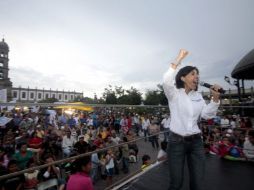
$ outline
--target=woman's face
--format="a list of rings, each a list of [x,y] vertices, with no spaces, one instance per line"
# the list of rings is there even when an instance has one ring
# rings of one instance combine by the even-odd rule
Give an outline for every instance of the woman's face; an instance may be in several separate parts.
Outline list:
[[[198,85],[199,78],[199,74],[198,74],[197,70],[193,69],[195,70],[193,70],[188,74],[184,77],[181,78],[181,79],[184,83],[184,85],[186,92],[190,92],[192,90],[196,90]]]

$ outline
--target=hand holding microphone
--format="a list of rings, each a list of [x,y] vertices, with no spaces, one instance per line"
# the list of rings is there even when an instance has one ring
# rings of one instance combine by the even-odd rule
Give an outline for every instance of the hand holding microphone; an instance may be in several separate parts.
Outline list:
[[[216,85],[213,85],[206,83],[202,81],[199,82],[200,85],[205,87],[216,91],[222,94],[226,93],[225,92],[225,90],[221,87],[220,86],[215,84]]]
[[[215,102],[219,102],[219,100],[220,94],[224,94],[225,92],[225,90],[223,88],[216,84],[214,85],[209,84],[201,81],[199,84],[202,86],[203,86],[210,89],[212,93],[214,103]]]

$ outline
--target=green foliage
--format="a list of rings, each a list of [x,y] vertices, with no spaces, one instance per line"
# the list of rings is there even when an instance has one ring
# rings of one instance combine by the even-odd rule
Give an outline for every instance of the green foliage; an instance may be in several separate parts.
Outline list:
[[[104,89],[103,95],[103,99],[104,99],[106,104],[117,104],[136,105],[140,105],[142,101],[142,93],[139,92],[136,88],[132,87],[130,89],[126,90],[124,89],[120,86],[115,86],[114,90],[110,84],[109,87]]]
[[[51,103],[58,102],[58,99],[54,98],[47,98],[49,99],[45,99],[38,102],[39,103]]]
[[[145,99],[144,104],[147,105],[167,105],[168,103],[167,99],[164,92],[162,85],[159,84],[157,85],[158,89],[156,90],[147,90],[146,94],[145,95]]]

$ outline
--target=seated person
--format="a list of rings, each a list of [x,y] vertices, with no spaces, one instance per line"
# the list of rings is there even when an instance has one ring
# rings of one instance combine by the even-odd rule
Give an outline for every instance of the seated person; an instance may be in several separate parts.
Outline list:
[[[17,162],[19,169],[23,170],[24,168],[25,170],[28,161],[32,158],[33,158],[33,152],[27,149],[27,144],[24,142],[23,142],[19,144],[18,143],[17,147],[19,150],[18,152],[14,154],[13,159],[15,159]]]
[[[146,155],[143,155],[142,160],[142,164],[141,168],[143,172],[145,169],[147,169],[147,167],[151,165],[150,160],[151,162],[151,159],[149,155],[145,154]]]
[[[219,155],[223,158],[231,160],[241,160],[245,159],[243,157],[242,151],[236,146],[231,142],[230,141],[229,137],[228,136],[224,136],[221,142],[219,142],[219,148],[218,146],[219,150],[218,148]]]
[[[38,176],[39,170],[34,170],[24,173],[25,179],[25,183],[24,185],[25,189],[34,189],[36,188],[38,183],[39,183]],[[27,168],[31,168],[36,166],[35,162],[32,157],[32,159],[29,160],[27,164]]]
[[[85,140],[84,142],[84,137],[85,136],[81,135],[77,138],[79,139],[74,145],[74,149],[80,154],[88,152],[89,146],[89,145]]]
[[[54,164],[49,166],[45,168],[43,168],[41,169],[38,175],[38,179],[41,181],[46,181],[50,179],[57,179],[58,181],[59,189],[64,189],[65,184],[64,180],[60,177],[60,168],[56,166]],[[54,162],[54,160],[53,155],[49,154],[45,156],[45,164],[48,164]]]
[[[254,161],[254,130],[251,130],[250,132],[249,130],[248,137],[247,136],[244,143],[243,152],[247,160],[252,161]]]
[[[20,175],[8,178],[3,180],[3,184],[1,181],[2,190],[20,190],[24,189],[24,187],[25,179],[23,174],[20,174]],[[7,167],[8,174],[15,173],[13,172],[18,172],[19,170],[16,160],[10,160],[8,164],[8,169]]]

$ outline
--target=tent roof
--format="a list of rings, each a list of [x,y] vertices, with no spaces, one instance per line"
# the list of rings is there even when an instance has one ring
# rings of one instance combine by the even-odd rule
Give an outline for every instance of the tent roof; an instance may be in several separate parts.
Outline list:
[[[254,49],[252,50],[240,60],[240,62],[236,65],[231,74],[232,77],[237,79],[241,79],[254,80]]]

